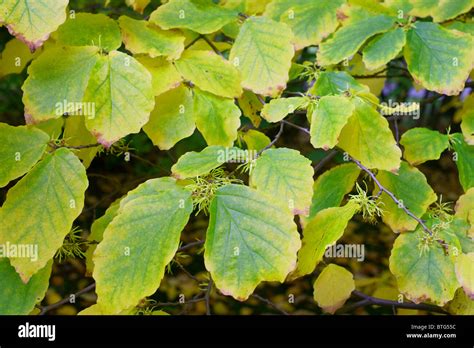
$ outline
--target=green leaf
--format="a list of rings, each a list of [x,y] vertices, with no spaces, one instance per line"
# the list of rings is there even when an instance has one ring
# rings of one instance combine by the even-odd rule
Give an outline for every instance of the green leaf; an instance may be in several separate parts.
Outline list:
[[[329,38],[321,43],[319,53],[317,57],[318,64],[324,66],[338,63],[347,58],[355,54],[365,41],[376,34],[385,32],[393,26],[394,18],[384,15],[368,15],[353,20],[349,20],[349,23],[344,25]]]
[[[295,214],[308,215],[311,202],[314,170],[311,165],[311,161],[295,150],[283,148],[277,149],[269,149],[263,152],[261,156],[256,160],[255,167],[252,171],[250,177],[251,186],[279,200],[282,204],[286,206]]]
[[[181,58],[175,62],[176,67],[185,80],[190,81],[201,89],[219,96],[230,98],[238,98],[242,93],[242,89],[240,85],[240,72],[228,61],[211,51],[188,50],[183,53]]]
[[[448,310],[451,314],[462,315],[474,315],[474,301],[469,298],[461,287],[456,292],[453,300],[449,303]]]
[[[239,106],[242,111],[243,115],[250,119],[253,125],[258,128],[261,122],[261,118],[259,114],[263,106],[263,105],[258,96],[252,92],[244,89],[242,96],[237,100]]]
[[[4,257],[0,257],[0,277],[2,281],[0,288],[0,315],[28,315],[34,308],[36,303],[40,302],[43,298],[49,285],[49,280],[51,272],[52,262],[50,262],[36,274],[25,284],[10,264],[8,258]]]
[[[296,261],[296,253],[300,246],[299,236],[291,212],[262,193],[242,185],[231,184],[218,189],[211,203],[210,210],[210,219],[206,237],[204,258],[206,267],[210,273],[218,289],[225,295],[229,295],[240,301],[246,300],[252,293],[258,284],[263,281],[276,281],[283,282],[288,273],[293,269]]]
[[[445,255],[445,250],[438,242],[434,241],[426,248],[422,250],[420,240],[425,233],[421,226],[414,232],[402,233],[396,240],[389,260],[390,264],[390,270],[395,276],[397,280],[399,291],[405,295],[409,300],[417,303],[429,301],[441,306],[445,304],[453,298],[456,290],[459,286],[455,273],[453,257]],[[456,243],[449,234],[440,234],[439,237],[448,243]]]
[[[184,45],[185,37],[178,32],[170,31],[164,31],[154,25],[153,24],[143,20],[136,20],[126,16],[122,16],[118,20],[121,28],[123,41],[127,49],[134,54],[147,54],[151,57],[166,56],[170,60],[179,58],[184,50]]]
[[[442,22],[452,18],[456,17],[461,14],[467,12],[471,9],[473,5],[472,0],[458,0],[454,1],[450,0],[411,0],[413,7],[410,12],[410,14],[415,16],[422,17],[426,17],[431,16],[435,22]]]
[[[77,13],[58,28],[56,35],[57,35],[57,43],[66,46],[94,46],[102,48],[107,52],[118,49],[121,45],[122,41],[120,33],[120,28],[114,20],[103,14]]]
[[[50,140],[51,139],[59,139],[63,131],[63,128],[65,123],[65,119],[64,118],[61,118],[57,119],[52,119],[38,123],[33,125],[33,127],[42,131],[49,135]]]
[[[455,209],[455,215],[460,218],[466,221],[470,221],[474,224],[474,187],[469,189],[468,189],[464,195],[460,196],[456,204]]]
[[[427,22],[415,22],[414,27],[407,32],[407,44],[405,47],[404,53],[408,68],[414,79],[426,88],[447,95],[458,95],[464,88],[465,82],[474,66],[474,61],[472,57],[474,54],[474,37],[468,34],[457,31],[448,30],[435,23]]]
[[[352,273],[340,266],[334,264],[330,264],[326,267],[325,267],[314,283],[314,299],[323,310],[331,314],[334,314],[336,310],[342,307],[346,301],[351,295],[352,291],[355,290],[355,282]]]
[[[277,22],[265,17],[250,17],[243,24],[232,48],[230,52],[229,60],[239,69],[242,75],[242,86],[258,94],[269,96],[273,96],[284,90],[289,77],[288,72],[291,66],[291,61],[294,54],[294,49],[291,43],[293,35],[290,28],[286,24]]]
[[[456,117],[460,117],[462,119],[461,128],[466,143],[470,145],[474,145],[474,95],[470,94],[466,99],[464,99],[462,107],[456,115]]]
[[[241,113],[239,109],[232,99],[228,99],[216,96],[212,94],[194,88],[194,111],[196,119],[196,125],[198,129],[202,134],[208,145],[213,145],[232,146],[237,137],[237,131],[240,125],[240,119]]]
[[[49,141],[49,136],[41,130],[28,126],[24,126],[14,127],[0,122],[0,187],[6,186],[9,182],[25,174],[40,160],[46,149]]]
[[[322,259],[324,255],[326,248],[334,244],[344,233],[346,226],[358,209],[358,205],[353,202],[348,202],[344,207],[333,207],[322,210],[315,215],[304,228],[303,233],[302,247],[298,252],[298,260],[296,269],[291,274],[289,278],[292,280],[311,273]]]
[[[330,207],[338,207],[341,203],[345,195],[351,191],[360,173],[359,167],[353,163],[344,163],[346,164],[339,165],[327,171],[318,177],[313,186],[313,194],[309,217],[312,218],[319,212]]]
[[[56,30],[66,19],[66,8],[68,4],[68,0],[44,0],[40,1],[16,0],[5,0],[0,3],[0,23],[5,23],[10,33],[27,44],[31,51],[35,50],[43,44],[49,37],[50,33]]]
[[[158,96],[169,90],[173,89],[177,87],[181,84],[182,80],[181,74],[177,71],[173,63],[169,61],[167,61],[164,57],[152,58],[148,56],[137,56],[136,58],[150,73],[152,77],[152,90],[154,96]]]
[[[180,86],[157,97],[155,103],[155,109],[152,111],[149,122],[142,128],[153,142],[157,146],[162,150],[167,150],[173,147],[179,141],[192,135],[196,127],[193,106],[193,99],[192,92],[185,86]]]
[[[368,70],[375,70],[381,67],[396,57],[405,45],[406,41],[406,36],[404,30],[400,27],[391,30],[372,39],[363,50],[363,61]]]
[[[63,139],[65,139],[68,146],[79,146],[88,144],[92,144],[96,143],[96,139],[88,130],[85,125],[85,120],[83,116],[75,116],[66,118],[64,128]],[[77,157],[82,160],[84,167],[88,168],[95,157],[99,150],[99,146],[95,147],[88,148],[76,150],[75,149],[75,153]]]
[[[94,47],[54,47],[47,50],[31,63],[28,69],[28,77],[22,87],[23,92],[23,102],[25,106],[25,117],[28,122],[34,123],[53,118],[60,118],[65,112],[72,113],[79,111],[75,107],[64,110],[63,103],[79,103],[83,101],[84,94],[93,68],[99,58],[98,54],[98,48]]]
[[[152,294],[157,290],[164,275],[166,265],[172,260],[179,246],[180,235],[189,218],[193,207],[189,192],[177,185],[172,178],[151,179],[129,193],[121,202],[117,215],[107,227],[104,232],[102,241],[95,250],[93,259],[95,266],[93,276],[97,284],[98,303],[107,314],[115,314],[130,307],[138,304],[141,299]]]
[[[313,108],[311,115],[311,125],[310,130],[311,138],[310,143],[316,148],[322,148],[325,150],[335,147],[338,142],[339,135],[354,111],[354,106],[347,97],[339,96],[324,96],[319,101],[317,105]]]
[[[369,92],[369,88],[367,86],[363,85],[358,82],[350,75],[346,72],[342,71],[325,71],[320,73],[314,85],[309,91],[310,94],[315,96],[338,95],[342,94],[346,91],[352,90],[357,93],[365,92]]]
[[[249,129],[242,137],[244,142],[246,143],[248,149],[250,150],[261,151],[271,143],[271,140],[263,133],[259,131],[253,129]]]
[[[134,11],[139,12],[137,13],[143,14],[144,9],[148,6],[151,1],[152,0],[125,0],[125,1],[127,5],[132,7]]]
[[[455,268],[455,272],[458,280],[465,292],[473,301],[474,299],[474,252],[467,254],[460,254],[456,260]]]
[[[395,141],[387,120],[368,104],[357,97],[353,100],[355,107],[354,112],[342,130],[340,134],[338,146],[367,167],[373,169],[375,168],[394,172],[398,170],[400,163],[401,152]]]
[[[261,116],[269,122],[279,122],[289,114],[293,113],[298,109],[303,107],[308,104],[310,98],[306,97],[291,97],[287,98],[283,98],[273,99],[268,103],[264,105],[261,111]]]
[[[150,21],[158,25],[164,29],[183,28],[192,30],[201,34],[209,34],[217,31],[227,24],[232,22],[237,19],[238,11],[224,8],[216,5],[211,0],[171,0],[161,6],[151,14]]]
[[[312,45],[317,45],[337,28],[338,22],[336,12],[345,2],[345,0],[339,0],[328,2],[322,2],[311,0],[304,0],[296,2],[292,0],[274,0],[266,8],[265,15],[275,20],[286,23],[292,30],[295,36],[294,41],[296,50]]]
[[[151,83],[151,75],[143,66],[132,57],[117,51],[111,51],[108,56],[100,56],[92,72],[83,101],[95,105],[95,116],[86,118],[86,126],[102,145],[109,147],[116,141],[129,134],[139,132],[142,126],[148,122],[150,113],[154,106],[154,101]]]
[[[472,187],[474,187],[474,175],[471,174],[474,173],[474,147],[467,144],[464,140],[463,136],[459,133],[452,134],[452,144],[455,151],[455,159],[456,165],[458,169],[459,175],[459,179],[465,192]]]
[[[398,173],[394,174],[386,171],[378,171],[377,178],[382,185],[396,196],[402,203],[407,208],[417,217],[421,218],[424,214],[429,206],[437,200],[437,196],[428,183],[423,173],[405,162],[402,162]],[[403,211],[384,191],[379,198],[383,204],[382,206],[383,212],[383,220],[395,233],[414,230],[419,223]],[[377,194],[379,188],[374,188],[374,194]]]
[[[14,38],[6,43],[4,48],[1,53],[0,64],[0,77],[11,74],[17,74],[21,73],[29,62],[38,56],[39,50],[33,53],[29,49],[24,43],[19,40]]]
[[[24,282],[28,281],[34,274],[44,267],[63,243],[65,237],[71,229],[73,222],[81,212],[84,204],[84,193],[88,185],[85,169],[76,156],[69,150],[62,148],[48,155],[40,162],[8,192],[7,198],[0,211],[0,244],[8,243],[32,246],[38,248],[38,255],[32,259],[23,257],[10,257],[11,263],[15,268]]]
[[[175,165],[171,168],[173,177],[180,179],[185,179],[200,176],[208,173],[212,170],[227,162],[239,162],[249,158],[249,151],[240,149],[235,147],[228,148],[223,146],[209,146],[200,152],[190,151],[181,156]]]
[[[88,239],[89,242],[95,242],[100,243],[103,239],[103,235],[105,230],[112,221],[117,215],[120,205],[121,198],[112,203],[106,211],[104,215],[97,219],[92,223],[90,236],[89,234]],[[91,276],[94,270],[94,266],[93,255],[97,247],[97,244],[90,244],[85,254],[86,264],[86,275]]]
[[[424,128],[412,128],[403,134],[399,143],[404,146],[404,158],[413,165],[417,165],[430,160],[436,160],[440,158],[442,152],[448,148],[449,144],[449,137],[436,131],[431,130]]]

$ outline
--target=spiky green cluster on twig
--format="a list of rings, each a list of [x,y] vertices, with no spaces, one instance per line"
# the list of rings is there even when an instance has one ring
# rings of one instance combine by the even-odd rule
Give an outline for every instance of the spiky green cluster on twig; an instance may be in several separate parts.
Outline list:
[[[383,211],[381,207],[384,203],[377,199],[379,198],[367,194],[366,190],[362,189],[358,183],[356,183],[357,194],[350,195],[350,200],[358,204],[358,212],[362,214],[363,220],[372,224],[376,223],[378,217],[380,217],[383,215]]]
[[[82,231],[79,227],[74,227],[66,236],[64,240],[63,244],[58,250],[55,255],[55,259],[56,259],[61,263],[67,259],[74,258],[85,258],[84,246],[85,246],[89,243],[83,240],[81,236]]]

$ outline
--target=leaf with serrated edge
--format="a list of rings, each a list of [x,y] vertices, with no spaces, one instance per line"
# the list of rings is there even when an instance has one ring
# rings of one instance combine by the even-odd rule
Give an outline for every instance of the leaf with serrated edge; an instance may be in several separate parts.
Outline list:
[[[62,148],[48,155],[40,162],[8,192],[7,198],[0,211],[0,244],[17,244],[38,246],[38,256],[36,261],[29,258],[10,258],[11,262],[24,282],[28,281],[34,274],[44,267],[63,243],[65,237],[71,229],[73,222],[81,212],[84,204],[84,194],[88,184],[85,168],[74,154],[68,149]]]
[[[163,57],[152,58],[148,56],[137,56],[136,58],[150,73],[152,77],[152,90],[154,96],[158,96],[163,93],[177,87],[181,84],[182,80],[182,76],[176,69],[173,63],[167,60]]]
[[[17,0],[5,0],[0,3],[0,23],[5,23],[7,28],[11,34],[27,44],[31,51],[35,50],[43,44],[49,37],[50,33],[56,30],[66,19],[66,8],[68,4],[68,0],[45,0],[39,1]]]
[[[150,15],[150,21],[158,25],[164,29],[183,28],[191,30],[201,34],[209,34],[217,31],[227,24],[236,20],[238,15],[238,11],[228,9],[218,6],[211,1],[195,0],[169,0],[166,4],[162,5]]]
[[[461,254],[457,257],[455,266],[455,270],[457,278],[459,282],[463,288],[466,294],[474,301],[474,252],[472,252],[468,254]]]
[[[191,193],[177,185],[174,179],[170,178],[151,179],[129,193],[121,202],[117,215],[107,227],[104,232],[102,241],[95,250],[93,260],[95,265],[93,276],[97,284],[98,303],[107,314],[115,314],[132,306],[137,305],[142,298],[152,295],[158,288],[164,275],[166,265],[172,260],[179,246],[180,234],[187,222],[192,211]]]
[[[230,52],[229,60],[239,69],[242,75],[242,86],[253,91],[253,92],[267,96],[273,96],[284,90],[289,77],[288,72],[291,66],[291,61],[294,54],[294,49],[291,42],[293,36],[291,30],[286,24],[277,22],[265,17],[250,17],[243,24],[232,48]]]
[[[103,14],[77,13],[74,18],[70,18],[58,28],[56,35],[57,35],[57,43],[66,46],[94,46],[99,47],[107,52],[118,49],[121,45],[122,41],[118,24],[111,18]]]
[[[295,214],[308,215],[311,202],[314,170],[311,165],[311,161],[295,150],[284,148],[270,149],[263,152],[261,156],[256,160],[255,167],[252,171],[250,177],[251,186],[279,200]]]
[[[396,277],[399,291],[403,294],[411,301],[418,303],[428,301],[441,306],[445,304],[453,298],[456,290],[459,286],[455,273],[454,261],[452,255],[445,255],[445,249],[438,242],[433,241],[426,251],[422,252],[419,247],[420,239],[426,233],[420,225],[415,232],[409,232],[400,234],[395,241],[389,261],[390,271]],[[459,242],[456,237],[447,233],[439,232],[438,237],[445,241],[449,246],[453,246],[460,250]],[[428,226],[432,225],[428,222]]]
[[[39,271],[25,284],[21,279],[6,257],[0,257],[0,277],[1,281],[0,290],[0,315],[28,315],[34,308],[36,303],[43,298],[48,288],[52,265],[52,260],[43,268]]]
[[[79,103],[83,101],[84,94],[93,68],[99,58],[97,54],[99,49],[95,47],[74,47],[54,47],[47,50],[31,63],[28,69],[28,77],[25,81],[22,87],[23,93],[23,102],[25,106],[25,118],[28,123],[35,123],[54,118],[59,118],[66,112],[71,113],[79,110],[73,109],[69,109],[67,104],[65,111],[63,103]]]
[[[22,126],[14,127],[0,122],[0,187],[6,186],[9,182],[25,174],[40,160],[46,149],[49,141],[49,136],[41,130],[28,126]]]
[[[155,107],[151,114],[149,122],[142,128],[152,141],[157,146],[162,150],[167,150],[173,147],[179,141],[192,135],[195,129],[195,119],[193,105],[193,99],[192,92],[185,86],[180,86],[161,95],[156,98]]]
[[[196,119],[196,125],[206,141],[208,145],[213,145],[232,146],[237,137],[237,131],[240,125],[241,110],[235,104],[233,99],[226,99],[194,88],[194,111]]]
[[[423,173],[405,162],[402,162],[397,175],[386,171],[378,171],[377,178],[382,185],[396,196],[416,217],[421,218],[429,206],[437,200],[437,196],[428,183]],[[383,204],[381,207],[384,211],[382,219],[395,233],[414,230],[418,224],[418,222],[406,214],[404,210],[400,207],[384,192],[380,195],[380,199]],[[374,188],[374,194],[377,194],[379,188]]]
[[[302,247],[298,252],[298,261],[296,269],[290,274],[289,279],[292,280],[311,273],[322,259],[327,247],[333,245],[344,233],[346,226],[358,209],[358,205],[353,202],[348,202],[344,207],[333,207],[322,210],[315,215],[304,228],[303,233]]]
[[[184,79],[190,81],[201,89],[219,96],[230,98],[238,98],[242,93],[242,89],[240,85],[241,80],[239,71],[228,61],[211,51],[192,50],[188,50],[183,53],[181,58],[175,62],[176,69],[180,72]]]
[[[412,7],[409,13],[414,16],[421,17],[426,17],[431,16],[435,22],[442,22],[455,17],[465,12],[467,12],[472,8],[473,4],[472,0],[458,0],[454,1],[450,0],[410,0]]]
[[[466,191],[474,186],[474,146],[468,145],[465,141],[462,134],[456,133],[451,136],[452,138],[452,144],[455,151],[456,159],[455,163],[458,169],[459,175],[459,179],[464,190]]]
[[[210,273],[218,289],[225,295],[229,295],[240,301],[245,301],[252,293],[258,284],[263,281],[276,281],[283,282],[288,273],[294,269],[296,261],[296,253],[300,246],[300,239],[291,212],[286,208],[274,202],[272,198],[246,186],[231,184],[218,189],[211,203],[210,210],[210,219],[206,237],[204,257],[206,268]]]
[[[150,73],[137,61],[132,57],[117,51],[111,51],[108,56],[100,56],[93,70],[84,98],[84,103],[93,103],[95,112],[93,116],[86,116],[86,126],[102,145],[109,147],[115,142],[126,135],[139,132],[142,126],[148,122],[150,113],[153,109],[154,105]]]
[[[474,66],[474,37],[468,34],[456,31],[446,29],[435,23],[427,22],[415,22],[414,27],[407,32],[407,43],[404,50],[404,55],[407,62],[407,66],[415,81],[427,89],[446,95],[458,95],[464,88],[465,82]]]
[[[430,160],[436,160],[440,158],[442,152],[448,148],[449,144],[449,137],[436,131],[431,130],[424,128],[412,128],[403,134],[400,140],[400,144],[404,146],[404,158],[413,165],[417,165]]]
[[[261,116],[269,122],[279,122],[288,115],[292,113],[309,102],[309,98],[305,97],[291,97],[287,98],[283,98],[273,99],[268,103],[264,105],[261,111]]]
[[[338,207],[341,203],[345,195],[351,191],[360,173],[359,167],[354,163],[346,163],[337,166],[327,171],[318,177],[314,184],[313,189],[312,205],[311,205],[309,218],[313,218],[320,211],[330,207]]]
[[[346,301],[351,295],[352,291],[355,290],[355,285],[354,278],[351,272],[340,266],[334,264],[330,264],[326,267],[325,267],[314,283],[314,299],[323,310],[331,314],[334,314],[336,310],[342,307]]]
[[[348,98],[340,96],[325,96],[320,99],[318,103],[311,113],[311,127],[310,125],[311,144],[316,148],[322,148],[325,150],[332,148],[337,144],[339,136],[343,128],[354,111],[354,105],[350,102]]]
[[[380,35],[371,40],[363,50],[363,61],[368,70],[375,70],[383,66],[398,55],[406,43],[406,36],[404,31],[402,28],[398,27]]]
[[[401,151],[397,145],[389,126],[387,120],[368,104],[357,98],[353,100],[355,106],[355,110],[342,130],[340,134],[338,146],[370,169],[380,169],[394,172],[398,170],[400,163]]]
[[[169,60],[179,58],[184,49],[184,44],[185,38],[181,33],[172,31],[165,31],[144,20],[136,20],[126,16],[121,16],[118,21],[121,29],[123,41],[127,49],[134,54],[147,54],[151,57],[166,56]]]

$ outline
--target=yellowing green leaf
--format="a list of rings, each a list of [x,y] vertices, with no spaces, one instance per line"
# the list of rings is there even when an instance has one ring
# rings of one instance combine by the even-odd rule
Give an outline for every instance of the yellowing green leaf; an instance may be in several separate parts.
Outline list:
[[[285,24],[276,22],[266,17],[250,17],[243,24],[232,48],[230,52],[229,60],[240,70],[242,77],[242,86],[253,91],[253,92],[267,96],[274,96],[286,88],[286,83],[289,77],[288,72],[291,66],[291,60],[294,54],[294,49],[291,43],[293,35],[290,28]]]
[[[189,218],[192,208],[191,193],[180,187],[170,178],[151,179],[128,194],[121,202],[117,215],[107,227],[104,232],[102,242],[98,245],[93,258],[95,266],[93,276],[97,284],[98,303],[105,313],[114,314],[138,304],[141,299],[152,294],[157,290],[164,275],[166,265],[172,260],[179,246],[180,235]]]
[[[17,0],[5,0],[0,3],[0,23],[5,23],[10,33],[27,44],[31,51],[35,50],[43,44],[49,37],[50,33],[56,30],[60,24],[64,22],[66,18],[66,8],[68,4],[68,0],[47,0],[39,1]]]
[[[340,133],[351,116],[354,110],[354,106],[348,98],[340,96],[324,96],[319,101],[317,105],[313,109],[311,116],[311,125],[310,129],[311,139],[311,144],[316,148],[322,148],[325,150],[332,148],[337,144]]]
[[[342,307],[346,301],[351,295],[352,291],[355,290],[355,285],[352,273],[340,266],[333,264],[331,264],[325,267],[314,283],[314,298],[318,305],[320,307],[326,312],[333,314],[338,309]]]
[[[455,156],[454,158],[458,169],[459,175],[459,179],[464,190],[466,191],[472,187],[474,187],[474,175],[471,173],[474,173],[474,146],[468,145],[464,140],[463,136],[459,133],[452,134],[452,144],[455,151]]]
[[[454,18],[463,13],[467,12],[471,9],[473,5],[472,0],[458,0],[454,1],[450,0],[411,0],[412,8],[410,11],[410,14],[415,16],[422,17],[426,17],[431,16],[435,22],[442,22],[448,19]]]
[[[132,7],[134,11],[138,12],[142,14],[144,10],[149,4],[152,1],[150,0],[126,0],[126,3],[127,5]]]
[[[94,46],[99,47],[108,52],[119,48],[122,42],[119,27],[114,20],[103,14],[77,13],[73,17],[69,17],[67,21],[59,27],[56,34],[57,36],[57,43],[66,46]]]
[[[71,229],[73,222],[82,210],[84,202],[84,193],[88,185],[85,169],[76,156],[69,150],[62,148],[48,155],[40,162],[8,192],[7,198],[0,211],[0,244],[15,244],[26,245],[37,249],[37,257],[30,258],[22,257],[10,257],[10,261],[24,282],[28,281],[33,275],[45,266],[62,244],[65,237]]]
[[[227,24],[237,19],[238,12],[234,10],[221,7],[208,0],[169,0],[166,4],[162,5],[150,15],[150,21],[158,25],[164,29],[183,28],[192,30],[201,34],[209,34],[217,31]]]
[[[310,98],[304,97],[290,97],[288,98],[281,98],[273,99],[268,103],[264,105],[261,111],[261,116],[265,119],[270,122],[279,122],[289,114],[293,113],[298,109],[303,107],[308,104]]]
[[[29,171],[43,155],[47,147],[49,140],[49,136],[42,131],[29,126],[24,126],[14,127],[0,122],[0,187],[4,187],[11,181],[21,176]]]
[[[437,196],[428,183],[422,172],[406,163],[402,162],[398,173],[394,174],[386,171],[378,171],[377,178],[382,185],[396,196],[416,217],[421,218],[424,214],[429,206],[437,200]],[[399,206],[384,192],[381,194],[380,199],[383,204],[381,207],[384,211],[382,219],[395,233],[414,230],[418,224],[418,222],[406,214],[404,210]],[[379,191],[376,187],[374,194]]]
[[[341,131],[338,145],[350,155],[361,162],[365,166],[372,169],[376,168],[396,172],[400,165],[401,152],[396,143],[388,124],[387,120],[368,104],[357,98],[353,100],[355,107],[353,114],[349,119],[347,123]]]
[[[363,61],[368,70],[374,70],[379,68],[387,63],[398,55],[406,43],[406,36],[404,31],[401,27],[397,27],[372,39],[363,50]]]
[[[314,85],[309,91],[310,94],[315,96],[338,95],[342,94],[346,91],[352,90],[355,92],[369,92],[369,88],[367,86],[363,85],[358,82],[350,75],[346,72],[342,71],[326,71],[320,73]]]
[[[470,94],[464,101],[461,109],[457,115],[461,118],[462,122],[461,125],[461,129],[465,139],[466,143],[470,145],[474,145],[474,95]]]
[[[345,195],[351,191],[360,173],[359,167],[353,163],[344,163],[346,164],[339,165],[327,171],[318,177],[313,186],[313,191],[312,204],[310,210],[310,218],[314,217],[320,211],[330,207],[338,207],[341,203]]]
[[[463,220],[471,222],[474,226],[474,187],[467,190],[465,194],[460,197],[457,202],[455,208],[455,215]]]
[[[365,41],[376,34],[385,32],[391,28],[394,22],[394,18],[384,15],[368,15],[361,18],[349,22],[349,24],[344,25],[327,40],[323,41],[320,45],[320,50],[318,56],[317,55],[318,64],[323,66],[327,65],[336,64],[349,57],[355,54]]]
[[[183,53],[181,58],[175,62],[176,67],[185,80],[190,81],[201,89],[219,96],[230,98],[239,97],[242,93],[242,89],[240,85],[240,72],[228,61],[211,51],[188,50]]]
[[[256,160],[255,167],[252,171],[250,177],[251,185],[257,189],[279,200],[295,214],[308,215],[311,202],[314,170],[311,165],[311,161],[295,150],[283,148],[277,149],[269,149],[263,152],[260,157]]]
[[[358,209],[358,205],[353,202],[348,202],[344,207],[333,207],[322,210],[313,217],[304,228],[303,233],[302,247],[298,252],[298,260],[296,269],[290,274],[290,279],[294,279],[311,273],[322,259],[325,252],[326,248],[334,244],[340,238],[341,238],[348,223],[351,219]]]
[[[158,96],[163,93],[179,86],[182,81],[181,75],[176,69],[173,63],[165,59],[164,57],[152,58],[148,56],[137,56],[136,58],[150,73],[152,77],[152,90],[154,96]]]
[[[126,49],[135,54],[148,54],[150,57],[165,56],[170,60],[179,58],[184,49],[184,43],[185,37],[178,32],[170,31],[164,31],[154,25],[153,24],[143,20],[136,20],[126,16],[120,16],[119,21],[123,39]]]
[[[36,303],[42,300],[49,285],[49,279],[51,272],[52,262],[50,262],[36,274],[25,284],[10,264],[8,258],[4,257],[0,257],[0,276],[1,280],[0,291],[0,315],[28,315],[33,309]]]
[[[55,47],[47,50],[31,63],[28,69],[28,77],[22,87],[23,92],[23,102],[25,106],[25,117],[28,122],[34,123],[53,118],[59,118],[66,112],[72,113],[78,109],[64,110],[61,106],[65,103],[79,103],[83,101],[84,94],[93,68],[99,58],[97,54],[99,49],[95,47],[74,47]]]
[[[193,107],[193,98],[192,93],[186,86],[180,86],[157,97],[155,101],[155,109],[152,111],[149,122],[142,128],[157,147],[163,150],[167,150],[173,147],[179,141],[187,137],[192,135],[195,129],[195,119]]]
[[[239,106],[243,113],[243,115],[250,119],[252,123],[255,127],[259,127],[261,120],[259,113],[263,107],[263,105],[258,96],[252,92],[244,89],[242,96],[237,100]]]
[[[457,257],[455,266],[455,270],[457,278],[459,282],[463,288],[465,292],[470,298],[472,300],[474,300],[474,252],[467,254],[461,254]]]
[[[268,138],[265,134],[261,132],[256,130],[250,129],[242,136],[243,140],[246,144],[248,149],[251,150],[260,151],[270,144],[271,142],[270,138]]]
[[[276,281],[283,282],[288,273],[294,268],[296,260],[296,253],[300,246],[299,236],[291,214],[289,210],[273,201],[270,197],[245,186],[232,184],[219,188],[211,203],[209,227],[207,231],[204,256],[206,268],[210,273],[218,289],[225,295],[229,295],[241,301],[246,300],[252,293],[258,284],[263,281]]]
[[[399,291],[406,296],[410,301],[417,303],[429,301],[442,306],[453,298],[456,290],[459,286],[455,273],[453,257],[445,254],[445,248],[435,241],[427,244],[422,243],[422,238],[425,233],[420,225],[415,232],[409,232],[400,234],[394,244],[389,261],[390,265],[390,271],[396,276]],[[459,242],[451,234],[440,232],[437,236],[442,239],[449,245],[454,245],[460,250]]]
[[[448,309],[451,314],[462,315],[474,315],[474,301],[469,298],[461,287],[456,292],[453,300],[449,304]]]
[[[150,113],[154,106],[154,101],[151,82],[151,75],[143,66],[132,57],[117,51],[111,51],[108,56],[100,56],[92,72],[84,98],[84,103],[93,103],[95,111],[94,117],[86,117],[86,126],[102,145],[108,147],[121,138],[131,133],[138,133],[142,126],[148,122]]]
[[[408,69],[416,81],[426,88],[447,95],[456,95],[460,93],[464,87],[465,82],[474,66],[474,61],[472,58],[474,54],[474,37],[468,34],[457,31],[453,31],[446,29],[435,23],[427,22],[415,22],[414,27],[407,32],[407,43],[405,47],[404,53],[407,63]]]
[[[403,134],[399,143],[404,146],[404,158],[413,165],[417,165],[430,160],[436,160],[440,158],[442,152],[448,148],[449,144],[449,137],[436,131],[431,130],[424,128],[412,128]]]
[[[346,2],[343,0],[338,0],[329,2],[325,2],[310,0],[295,1],[291,0],[274,0],[266,7],[265,14],[275,20],[283,22],[290,26],[295,36],[294,41],[297,50],[310,45],[317,45],[337,28],[338,24],[336,12],[341,5]]]
[[[5,44],[5,47],[1,53],[0,66],[0,77],[5,75],[12,74],[16,74],[21,73],[29,62],[37,56],[40,51],[37,51],[33,54],[24,43],[17,39],[12,39]]]
[[[232,99],[223,98],[194,88],[194,111],[196,119],[196,125],[198,129],[202,134],[208,145],[213,145],[232,146],[237,137],[237,131],[240,125],[240,120],[241,112]]]

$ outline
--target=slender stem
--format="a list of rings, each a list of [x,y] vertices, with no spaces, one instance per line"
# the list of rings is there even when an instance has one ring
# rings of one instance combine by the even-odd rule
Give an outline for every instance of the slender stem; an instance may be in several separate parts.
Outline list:
[[[223,58],[225,58],[221,51],[217,48],[211,40],[209,40],[206,36],[202,35],[201,38],[211,47],[214,52]]]
[[[307,129],[303,127],[297,125],[288,121],[284,120],[281,121],[281,122],[294,128],[298,129],[303,132],[309,135],[310,135],[310,131]]]
[[[258,157],[266,150],[272,147],[279,139],[283,133],[284,127],[285,122],[281,122],[279,131],[275,137],[271,142],[270,144],[269,144],[257,153],[257,157]]]
[[[211,290],[212,292],[213,281],[211,277],[209,280],[209,281],[205,296],[206,306],[206,315],[211,315],[210,300]]]
[[[66,297],[66,298],[60,301],[55,303],[48,306],[41,307],[40,306],[41,310],[39,315],[44,315],[49,311],[56,309],[68,303],[70,303],[70,297]],[[95,289],[97,283],[93,283],[88,286],[74,294],[75,299],[76,298],[82,296],[82,295],[91,291]]]
[[[257,294],[252,294],[251,296],[265,303],[279,312],[284,315],[289,315],[289,313],[278,307],[276,304],[269,300]]]
[[[314,171],[315,173],[320,170],[323,166],[331,160],[337,155],[338,151],[334,149],[333,149],[327,153],[324,158],[321,159],[314,167]]]
[[[178,252],[182,252],[183,251],[191,248],[196,246],[200,246],[200,245],[204,244],[204,242],[203,240],[199,240],[199,241],[189,243],[183,246],[178,249]]]

